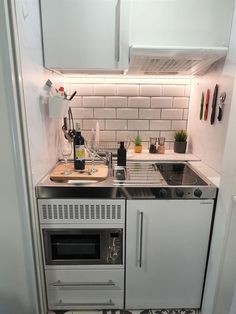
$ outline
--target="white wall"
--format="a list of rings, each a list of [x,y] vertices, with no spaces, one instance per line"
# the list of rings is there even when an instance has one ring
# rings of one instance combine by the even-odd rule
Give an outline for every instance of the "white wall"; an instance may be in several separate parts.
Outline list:
[[[26,185],[24,163],[21,138],[21,130],[19,126],[19,115],[18,111],[20,103],[17,94],[17,78],[13,69],[12,51],[9,39],[10,35],[5,11],[8,0],[0,1],[0,75],[0,147],[1,152],[0,175],[0,211],[1,215],[0,224],[0,249],[1,253],[0,262],[0,314],[39,314],[38,307],[36,283],[33,252],[31,240],[31,235],[29,221],[29,210]]]
[[[202,77],[196,78],[193,80],[190,100],[189,120],[188,125],[189,136],[188,143],[189,141],[188,150],[197,156],[208,165],[220,173],[222,172],[222,162],[229,116],[230,112],[233,83],[234,81],[232,76],[222,74],[222,66],[219,66],[208,74]],[[210,97],[208,115],[208,121],[200,120],[200,107],[202,91],[206,94],[208,87],[210,90]],[[219,84],[219,88],[215,121],[213,125],[210,124],[210,120],[212,108],[212,101],[215,84]],[[219,98],[221,92],[226,92],[226,99],[224,109],[223,118],[221,122],[217,121]]]
[[[235,205],[232,200],[232,196],[236,194],[236,128],[235,120],[236,114],[236,80],[234,83],[229,119],[228,128],[225,141],[225,148],[222,161],[222,173],[217,204],[214,228],[209,263],[202,314],[228,314],[230,309],[236,282],[236,256],[235,252],[236,230],[236,210]],[[224,69],[223,74],[236,79],[236,11],[234,14],[229,52]],[[236,300],[235,299],[230,314],[236,313]]]
[[[24,88],[25,105],[27,118],[28,130],[28,135],[30,151],[33,183],[36,184],[42,176],[49,171],[56,162],[58,155],[58,140],[61,123],[54,119],[49,118],[48,111],[48,106],[44,99],[46,93],[43,89],[46,81],[50,79],[53,83],[57,87],[63,84],[63,77],[55,74],[43,68],[43,62],[41,38],[39,0],[16,0],[18,29],[21,54],[22,76]]]

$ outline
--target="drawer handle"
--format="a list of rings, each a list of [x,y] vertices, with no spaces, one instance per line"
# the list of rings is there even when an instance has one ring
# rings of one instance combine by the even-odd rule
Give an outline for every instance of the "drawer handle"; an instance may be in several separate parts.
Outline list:
[[[77,306],[114,306],[115,304],[110,298],[109,302],[100,302],[102,303],[98,302],[84,303],[85,302],[79,303],[70,303],[64,302],[61,300],[60,300],[56,303],[53,305],[58,306],[72,306],[70,307]]]
[[[111,280],[110,280],[107,282],[70,282],[62,282],[59,280],[56,282],[51,284],[52,286],[59,287],[69,287],[74,286],[72,287],[81,286],[115,286],[116,284]]]

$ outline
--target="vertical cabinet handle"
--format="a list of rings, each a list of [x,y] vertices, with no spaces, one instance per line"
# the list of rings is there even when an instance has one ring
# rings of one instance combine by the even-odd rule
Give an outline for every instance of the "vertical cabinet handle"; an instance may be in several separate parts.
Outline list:
[[[117,0],[115,16],[115,61],[118,62],[119,62],[120,58],[120,1],[122,0]]]
[[[142,259],[143,243],[143,211],[139,211],[138,213],[139,219],[139,243],[138,260],[138,265],[141,269],[142,265]]]

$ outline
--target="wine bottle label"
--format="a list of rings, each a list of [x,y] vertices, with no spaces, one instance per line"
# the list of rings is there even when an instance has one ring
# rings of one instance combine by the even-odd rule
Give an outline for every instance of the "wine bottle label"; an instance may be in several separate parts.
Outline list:
[[[85,158],[85,150],[84,145],[76,145],[75,148],[75,159],[78,160],[84,160]]]

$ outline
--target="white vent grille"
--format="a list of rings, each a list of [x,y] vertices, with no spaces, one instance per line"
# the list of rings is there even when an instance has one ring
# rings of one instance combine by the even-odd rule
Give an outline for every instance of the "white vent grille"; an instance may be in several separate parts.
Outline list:
[[[72,200],[48,199],[46,200],[38,200],[38,204],[40,220],[41,223],[100,223],[98,222],[107,223],[123,223],[125,214],[125,204],[123,200]]]
[[[223,47],[207,47],[203,48],[195,47],[184,48],[176,47],[148,47],[132,46],[130,49],[130,61],[128,73],[131,74],[171,74],[192,75],[196,74],[201,75],[207,72],[211,65],[213,65],[217,61],[226,56],[227,48]]]

